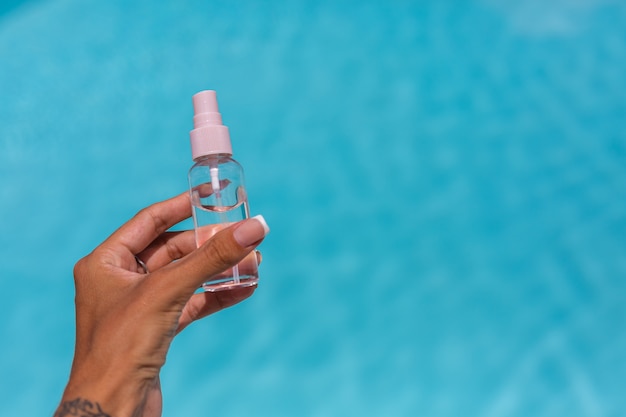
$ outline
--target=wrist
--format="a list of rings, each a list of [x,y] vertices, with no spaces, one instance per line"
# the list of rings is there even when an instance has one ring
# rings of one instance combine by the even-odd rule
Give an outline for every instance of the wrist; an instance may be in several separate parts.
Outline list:
[[[109,417],[128,417],[141,416],[146,400],[148,383],[127,372],[111,369],[99,373],[88,369],[78,370],[73,369],[68,383],[63,394],[61,403],[54,417],[78,416]]]
[[[102,407],[99,403],[83,398],[79,397],[72,400],[62,400],[53,417],[83,416],[106,417],[112,417],[112,415],[104,411]]]

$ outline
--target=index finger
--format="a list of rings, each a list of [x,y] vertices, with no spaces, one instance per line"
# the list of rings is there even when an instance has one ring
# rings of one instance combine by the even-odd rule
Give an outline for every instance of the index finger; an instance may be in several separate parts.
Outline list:
[[[133,218],[123,225],[104,241],[102,245],[122,246],[128,249],[132,254],[136,255],[142,251],[159,236],[168,229],[181,221],[191,217],[191,206],[188,192],[186,192],[167,200],[153,204],[139,211]]]

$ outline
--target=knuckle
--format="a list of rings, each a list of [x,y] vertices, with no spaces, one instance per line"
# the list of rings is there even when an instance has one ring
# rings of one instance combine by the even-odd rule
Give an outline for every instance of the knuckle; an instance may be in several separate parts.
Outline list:
[[[107,258],[109,254],[107,249],[99,246],[90,253],[77,261],[74,266],[73,271],[74,280],[76,284],[89,281],[98,265],[101,260]]]
[[[167,240],[164,244],[166,252],[170,260],[177,260],[183,257],[184,255],[183,251],[175,244]]]
[[[74,264],[73,274],[75,281],[78,281],[83,276],[86,269],[87,268],[88,256],[86,256],[77,261],[75,265]]]
[[[154,230],[156,230],[159,234],[163,232],[167,229],[167,222],[159,213],[159,207],[161,203],[157,203],[141,209],[136,215],[135,218],[145,218],[149,219],[153,224]]]
[[[222,239],[214,238],[208,241],[203,251],[205,257],[209,264],[210,264],[215,268],[216,272],[220,272],[227,268],[235,265],[240,259],[240,254],[230,245]]]
[[[92,273],[91,270],[93,266],[93,259],[94,254],[92,253],[78,260],[75,264],[73,270],[73,274],[74,284],[76,291],[76,297],[80,293],[86,288],[90,287],[91,277]]]

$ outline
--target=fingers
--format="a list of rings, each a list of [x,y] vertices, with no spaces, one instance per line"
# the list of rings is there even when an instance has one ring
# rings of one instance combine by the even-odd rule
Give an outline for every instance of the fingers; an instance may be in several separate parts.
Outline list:
[[[238,263],[248,255],[263,239],[269,230],[265,221],[260,215],[240,222],[220,231],[199,248],[177,262],[165,267],[154,273],[150,284],[156,291],[178,299],[185,303],[197,288],[203,283]]]
[[[196,242],[194,230],[189,231],[167,232],[160,236],[143,251],[136,256],[139,267],[143,268],[143,272],[154,271],[172,262],[182,258],[196,249]],[[240,273],[244,274],[248,271],[251,271],[262,263],[262,255],[260,251],[256,250],[249,254],[239,263]]]
[[[212,183],[203,183],[198,185],[192,189],[192,195],[201,198],[205,198],[213,194],[214,192],[213,188]],[[224,179],[219,181],[220,190],[225,188],[232,182],[228,179]]]
[[[190,230],[191,231],[167,232],[161,235],[144,250],[136,256],[146,264],[148,271],[154,271],[166,265],[187,255],[196,249],[196,243],[194,231]]]
[[[188,193],[184,193],[172,198],[152,205],[140,211],[130,220],[122,226],[105,241],[102,245],[122,246],[126,248],[133,254],[138,254],[146,248],[161,234],[174,225],[191,216],[191,206]]]

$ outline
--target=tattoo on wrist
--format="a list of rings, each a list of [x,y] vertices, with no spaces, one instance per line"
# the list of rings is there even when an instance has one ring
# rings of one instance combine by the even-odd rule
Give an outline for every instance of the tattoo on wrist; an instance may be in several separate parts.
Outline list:
[[[112,417],[104,412],[103,412],[99,403],[90,401],[79,397],[73,400],[62,402],[53,417],[68,417],[72,416],[81,417]]]

